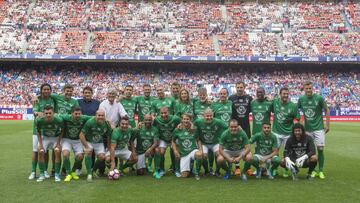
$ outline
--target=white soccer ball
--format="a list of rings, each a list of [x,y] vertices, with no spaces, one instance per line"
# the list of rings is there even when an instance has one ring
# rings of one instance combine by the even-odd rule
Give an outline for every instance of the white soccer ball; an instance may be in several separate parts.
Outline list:
[[[109,171],[108,175],[108,179],[111,180],[118,180],[120,176],[120,174],[118,170],[117,169],[113,169],[115,170]]]

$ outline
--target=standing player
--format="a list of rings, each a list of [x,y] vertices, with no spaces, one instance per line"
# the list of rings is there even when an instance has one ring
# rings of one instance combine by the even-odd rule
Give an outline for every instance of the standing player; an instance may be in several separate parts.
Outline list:
[[[68,84],[66,84],[63,88],[64,95],[52,94],[51,95],[51,96],[54,100],[55,98],[56,104],[55,112],[59,114],[71,114],[71,109],[75,106],[79,106],[79,104],[77,100],[72,98],[73,94],[74,88],[72,85]]]
[[[151,86],[148,84],[144,84],[143,89],[143,96],[139,96],[135,99],[137,99],[137,104],[136,111],[138,112],[139,122],[141,122],[144,120],[144,116],[148,114],[152,114],[152,103],[153,103],[155,99],[151,95]]]
[[[230,121],[232,113],[232,103],[229,99],[228,101],[228,92],[226,88],[222,88],[219,93],[219,101],[212,103],[212,109],[214,113],[214,117],[220,119],[225,122],[227,123]]]
[[[153,110],[154,115],[156,116],[160,115],[160,109],[164,107],[167,107],[170,115],[174,115],[174,111],[175,103],[173,99],[171,98],[165,97],[165,94],[164,89],[162,86],[158,86],[156,90],[157,92],[157,98],[153,103],[152,112]]]
[[[87,180],[92,182],[93,171],[96,171],[101,163],[105,161],[105,149],[103,141],[105,139],[109,140],[112,132],[112,129],[109,123],[105,119],[105,111],[101,109],[96,112],[95,118],[92,118],[86,122],[80,133],[80,140],[84,147],[85,155],[85,163],[87,171]],[[95,163],[92,169],[92,158],[91,158],[93,149],[97,159]]]
[[[33,124],[33,143],[32,164],[32,171],[28,179],[33,180],[36,176],[36,169],[38,161],[38,142],[36,126],[35,122],[36,118],[40,118],[43,117],[43,111],[45,106],[51,106],[55,109],[55,102],[50,96],[52,90],[50,85],[46,83],[41,85],[40,90],[40,96],[35,100],[37,100],[33,106],[34,121]],[[50,178],[50,176],[47,171],[44,171],[44,175],[46,178]]]
[[[203,118],[203,113],[207,108],[211,108],[211,102],[208,98],[207,92],[206,88],[199,88],[198,93],[198,99],[194,99],[194,108],[195,120],[199,118]]]
[[[270,121],[271,112],[272,106],[272,102],[268,100],[265,96],[265,92],[264,88],[261,87],[256,90],[256,93],[257,99],[252,101],[251,104],[251,110],[253,117],[252,135],[262,132],[262,128],[263,128],[262,124],[265,123],[269,123]]]
[[[127,113],[121,103],[114,102],[117,96],[117,95],[116,91],[114,89],[110,89],[107,94],[107,99],[100,103],[99,109],[101,109],[105,112],[106,118],[110,123],[112,128],[115,128],[118,123],[119,123],[120,119],[121,118],[127,116]]]
[[[292,129],[294,125],[294,121],[295,119],[297,123],[300,119],[300,117],[299,112],[297,106],[293,102],[289,101],[289,91],[287,87],[284,87],[280,89],[280,98],[273,100],[272,112],[274,113],[274,117],[273,126],[272,130],[278,140],[279,147],[284,146],[285,146],[286,140],[290,137]],[[283,175],[284,177],[288,177],[288,174],[286,170]]]
[[[249,142],[248,138],[244,130],[239,127],[238,121],[232,118],[229,122],[229,129],[223,132],[220,139],[219,144],[220,144],[219,151],[219,155],[217,158],[218,165],[222,167],[226,172],[224,178],[225,180],[229,179],[231,167],[230,166],[232,163],[239,164],[241,160],[245,161],[242,173],[242,180],[247,182],[247,177],[245,173],[251,166],[252,156],[250,149]],[[226,166],[225,160],[228,164]]]
[[[61,158],[61,140],[64,132],[62,119],[60,117],[54,116],[54,110],[52,106],[44,106],[44,117],[36,119],[37,136],[38,138],[39,146],[38,151],[39,149],[39,161],[40,175],[36,182],[42,182],[45,178],[45,155],[46,151],[50,148],[54,149],[55,155],[55,182],[60,182],[61,180],[60,174]]]
[[[180,97],[180,91],[181,87],[179,83],[175,82],[171,84],[171,98],[175,101],[177,101]]]
[[[180,117],[185,113],[190,114],[193,118],[194,112],[194,108],[192,98],[191,100],[189,92],[185,89],[182,89],[180,92],[180,98],[176,101],[175,106],[175,115],[179,116]]]
[[[159,152],[158,156],[160,156],[160,158],[159,165],[155,165],[155,173],[156,177],[160,177],[165,174],[164,169],[164,165],[166,149],[171,146],[171,141],[173,136],[173,132],[176,127],[180,124],[181,120],[182,119],[177,116],[173,115],[169,115],[169,111],[167,107],[164,107],[160,109],[160,116],[157,116],[154,120],[154,125],[159,131],[159,138],[160,138],[158,147],[157,151]],[[172,157],[171,162],[172,166],[175,167],[175,159],[173,158]],[[155,159],[157,156],[156,154]],[[179,174],[179,171],[175,171],[178,172]]]
[[[61,143],[63,155],[63,167],[65,168],[67,176],[64,181],[67,182],[71,181],[73,179],[78,181],[79,178],[75,170],[81,168],[82,162],[84,156],[83,147],[79,137],[81,130],[87,121],[92,118],[91,116],[81,115],[81,107],[75,106],[77,107],[73,107],[71,115],[59,115],[63,119],[64,125],[64,135]],[[75,155],[74,165],[71,171],[70,160],[70,153],[72,149]]]
[[[180,161],[180,167],[181,177],[188,177],[190,174],[190,165],[191,161],[196,161],[195,166],[195,179],[200,180],[199,174],[201,165],[202,157],[202,145],[200,140],[197,134],[196,129],[192,129],[191,115],[187,114],[183,114],[182,117],[181,128],[174,129],[174,135],[172,139],[172,146],[174,150],[175,157]]]
[[[306,135],[305,130],[303,125],[297,122],[292,129],[292,133],[291,137],[287,140],[284,152],[284,157],[281,164],[284,167],[288,168],[292,173],[293,180],[297,179],[296,175],[300,168],[309,168],[308,170],[307,179],[312,180],[313,178],[311,175],[315,168],[317,163],[316,151],[314,141],[310,136]]]
[[[305,120],[305,129],[307,134],[313,138],[318,150],[319,173],[313,170],[312,177],[318,176],[322,179],[326,178],[323,172],[324,160],[324,152],[323,152],[325,144],[325,133],[329,132],[330,113],[324,98],[317,94],[313,94],[313,88],[311,82],[305,82],[304,87],[305,95],[300,97],[298,103],[298,107],[303,111]],[[324,129],[323,115],[323,111],[325,111],[326,119],[326,125]]]
[[[129,123],[132,128],[134,128],[136,127],[136,123],[134,117],[135,116],[136,102],[137,102],[135,97],[132,97],[133,91],[133,86],[131,85],[127,85],[124,92],[125,96],[120,101],[120,102],[124,108],[127,114],[129,119]]]
[[[271,132],[271,126],[270,122],[264,122],[262,126],[262,132],[259,132],[253,135],[250,139],[250,143],[253,144],[255,143],[255,153],[253,157],[253,165],[255,166],[256,170],[256,178],[261,178],[261,173],[262,173],[261,166],[265,166],[267,169],[267,174],[269,178],[270,179],[274,179],[274,173],[273,175],[274,170],[276,170],[280,163],[280,161],[278,145],[276,136]],[[269,169],[268,165],[270,165],[271,163],[271,168]]]
[[[143,175],[145,174],[146,162],[146,158],[152,157],[155,153],[155,150],[158,145],[159,140],[159,136],[158,129],[152,125],[152,117],[149,113],[148,115],[145,115],[144,121],[144,125],[139,129],[136,130],[132,138],[132,142],[136,141],[136,154],[138,155],[137,170],[137,174],[139,175]],[[159,160],[157,156],[156,162],[158,162],[154,165],[158,165]]]
[[[212,173],[212,163],[210,163],[210,169],[209,171],[208,156],[210,150],[216,157],[219,155],[219,139],[222,133],[226,130],[227,130],[227,124],[223,121],[219,119],[213,118],[213,114],[212,110],[209,108],[204,111],[204,118],[200,118],[196,120],[195,120],[194,124],[198,131],[199,138],[202,144],[203,154],[204,159],[203,161],[203,165],[205,170],[205,174]],[[219,168],[217,165],[216,170],[216,174],[219,175]]]
[[[121,166],[119,170],[122,171],[128,167],[130,167],[137,162],[137,155],[135,149],[134,143],[131,140],[131,138],[134,134],[134,129],[130,128],[129,127],[129,122],[128,118],[125,117],[120,119],[120,127],[116,128],[113,132],[111,136],[111,144],[109,148],[109,150],[106,155],[106,161],[107,163],[111,163],[110,171],[114,170],[115,168],[115,157],[121,158],[119,159],[122,160],[126,161],[124,165]],[[129,149],[130,147],[131,151]]]
[[[249,114],[251,110],[251,106],[250,105],[253,99],[253,98],[245,93],[245,88],[246,86],[244,82],[240,81],[241,82],[237,82],[235,86],[236,90],[236,94],[230,96],[229,99],[232,103],[232,118],[237,120],[239,123],[241,127],[246,133],[249,139],[251,136],[249,118]]]

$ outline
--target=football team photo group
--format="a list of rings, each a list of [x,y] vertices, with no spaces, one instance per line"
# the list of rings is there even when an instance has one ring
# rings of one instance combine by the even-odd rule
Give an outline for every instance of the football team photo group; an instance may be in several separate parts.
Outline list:
[[[33,124],[32,165],[29,180],[40,182],[46,181],[67,182],[83,179],[93,183],[98,179],[106,178],[111,181],[134,176],[153,176],[157,181],[172,175],[181,178],[192,177],[197,180],[210,178],[212,176],[226,180],[231,179],[238,179],[244,182],[259,179],[275,179],[303,180],[325,179],[324,166],[324,151],[326,136],[330,129],[330,113],[324,98],[314,92],[312,82],[304,81],[302,88],[303,94],[295,104],[289,97],[291,89],[285,86],[280,88],[277,96],[272,100],[268,99],[265,89],[260,86],[256,89],[256,99],[246,93],[246,84],[241,81],[235,84],[235,94],[229,95],[229,89],[221,88],[216,99],[212,99],[208,96],[206,87],[199,87],[196,93],[184,88],[178,83],[159,85],[145,84],[139,91],[141,95],[134,96],[135,91],[133,85],[127,85],[120,91],[109,87],[105,101],[93,99],[93,87],[87,86],[82,89],[82,95],[73,95],[74,85],[64,85],[62,94],[52,93],[52,85],[45,83],[40,86],[40,94],[32,97],[34,120]],[[306,170],[306,175],[299,174],[299,170]],[[168,90],[171,94],[167,95]]]

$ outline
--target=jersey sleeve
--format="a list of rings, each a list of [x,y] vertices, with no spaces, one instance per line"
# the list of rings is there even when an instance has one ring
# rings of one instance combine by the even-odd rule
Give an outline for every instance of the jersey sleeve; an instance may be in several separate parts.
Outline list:
[[[179,130],[177,129],[176,128],[173,132],[173,137],[172,139],[175,143],[178,138],[178,134]]]
[[[159,141],[159,132],[157,128],[155,126],[154,131],[154,139],[155,141]]]
[[[132,142],[138,138],[139,132],[141,130],[137,129],[131,129],[131,136],[130,141],[132,141]]]
[[[280,147],[278,143],[278,141],[276,137],[274,136],[273,135],[272,140],[273,142],[271,143],[273,143],[272,146],[273,149],[276,149]]]
[[[219,142],[219,144],[223,146],[225,142],[226,136],[226,132],[223,132],[220,137]]]
[[[256,134],[252,136],[251,137],[249,140],[250,144],[252,144],[256,142],[259,136],[257,135],[259,134]]]
[[[119,134],[117,130],[114,130],[111,135],[111,144],[116,144],[118,139]]]
[[[85,124],[83,128],[81,129],[81,133],[82,131],[85,135],[89,132],[90,128],[90,124],[91,126],[90,121],[89,119]]]
[[[244,141],[244,145],[248,145],[250,143],[248,138],[245,132],[243,130],[242,134]]]

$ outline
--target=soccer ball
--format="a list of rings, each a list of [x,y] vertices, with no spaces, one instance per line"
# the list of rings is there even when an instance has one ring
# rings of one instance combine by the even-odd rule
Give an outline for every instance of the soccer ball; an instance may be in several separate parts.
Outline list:
[[[118,170],[116,169],[113,170],[108,173],[108,179],[111,180],[118,180],[120,176],[120,174]]]

